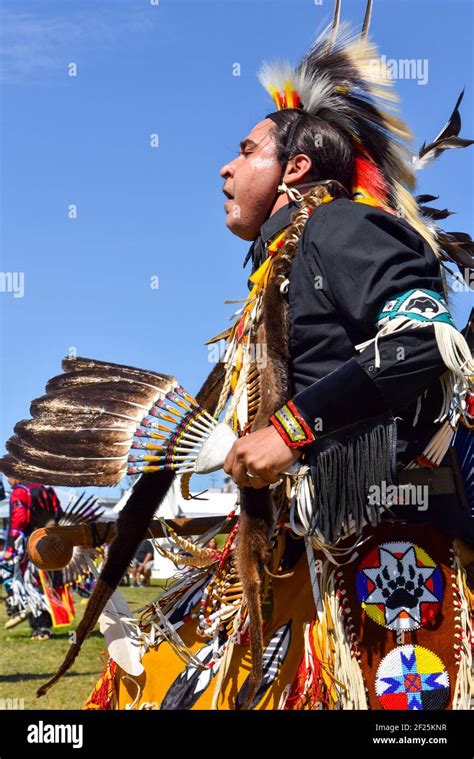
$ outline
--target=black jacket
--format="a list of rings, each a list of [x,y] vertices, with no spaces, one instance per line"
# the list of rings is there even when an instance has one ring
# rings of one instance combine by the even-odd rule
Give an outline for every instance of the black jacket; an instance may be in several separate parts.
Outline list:
[[[397,417],[397,464],[400,469],[422,450],[440,426],[434,422],[441,408],[442,396],[439,378],[446,370],[438,349],[433,329],[429,327],[386,336],[379,341],[380,367],[375,368],[375,352],[373,344],[359,353],[354,346],[375,337],[377,315],[391,297],[412,289],[425,289],[443,293],[440,267],[430,246],[407,222],[378,208],[344,199],[339,199],[315,208],[304,229],[291,269],[288,286],[290,370],[293,396],[292,400],[311,426],[318,420],[318,437],[329,435],[340,428],[386,414]],[[266,221],[246,260],[252,257],[254,270],[266,259],[266,244],[288,224],[297,207],[291,202]],[[452,508],[460,508],[451,500],[448,515],[439,498],[431,500],[440,507],[442,528],[459,517],[463,526],[455,531],[474,542],[474,524],[462,514],[453,515]],[[440,522],[432,513],[421,516]],[[416,402],[421,395],[421,408]]]

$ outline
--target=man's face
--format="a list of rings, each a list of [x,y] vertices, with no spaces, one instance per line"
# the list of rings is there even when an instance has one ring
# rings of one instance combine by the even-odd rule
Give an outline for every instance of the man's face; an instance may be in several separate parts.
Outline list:
[[[221,168],[220,174],[225,180],[223,191],[228,197],[224,205],[226,213],[226,226],[240,238],[250,241],[256,239],[261,226],[268,216],[274,204],[281,171],[281,164],[277,159],[273,131],[274,123],[269,119],[265,119],[256,125],[241,143],[239,155]]]

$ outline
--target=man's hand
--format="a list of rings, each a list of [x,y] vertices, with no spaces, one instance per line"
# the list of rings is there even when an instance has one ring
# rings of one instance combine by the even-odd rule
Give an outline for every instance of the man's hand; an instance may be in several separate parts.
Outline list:
[[[287,446],[275,428],[271,425],[265,428],[244,436],[236,441],[227,456],[224,463],[224,470],[234,481],[240,487],[262,488],[278,481],[280,473],[289,468],[299,457],[302,451],[293,449]]]

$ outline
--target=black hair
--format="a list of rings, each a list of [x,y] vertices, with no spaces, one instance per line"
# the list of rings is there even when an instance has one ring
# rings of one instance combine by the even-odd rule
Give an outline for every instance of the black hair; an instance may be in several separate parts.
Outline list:
[[[278,159],[282,162],[284,171],[288,161],[297,154],[307,155],[312,160],[312,169],[306,181],[337,180],[350,193],[352,189],[352,181],[354,166],[354,147],[349,137],[340,130],[327,122],[300,109],[284,109],[265,116],[274,122],[274,134]]]

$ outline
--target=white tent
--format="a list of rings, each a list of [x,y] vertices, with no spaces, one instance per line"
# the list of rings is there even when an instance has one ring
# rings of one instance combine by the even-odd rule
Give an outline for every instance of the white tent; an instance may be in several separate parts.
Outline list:
[[[221,515],[225,516],[234,507],[238,491],[224,492],[220,490],[209,489],[197,500],[185,500],[181,494],[180,483],[180,478],[176,477],[155,515],[164,518],[168,518]],[[132,488],[126,491],[115,505],[113,510],[118,513],[122,510],[130,495]]]

